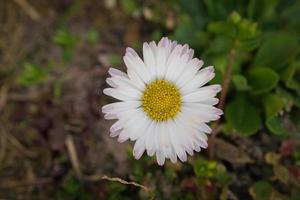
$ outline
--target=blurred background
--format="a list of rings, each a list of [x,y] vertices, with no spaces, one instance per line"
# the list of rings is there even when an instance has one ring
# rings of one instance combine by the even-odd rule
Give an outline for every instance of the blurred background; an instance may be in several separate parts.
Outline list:
[[[51,1],[17,0],[0,0],[0,199],[70,199],[79,200],[100,199],[117,200],[121,199],[224,200],[300,200],[300,65],[299,46],[300,24],[300,0],[168,0],[164,1],[148,0],[55,0]],[[127,46],[134,47],[140,54],[143,41],[159,40],[164,35],[183,43],[188,43],[195,51],[195,55],[205,61],[205,66],[214,65],[218,74],[212,82],[223,84],[223,98],[225,114],[220,122],[211,124],[216,130],[209,149],[190,157],[187,163],[172,164],[168,161],[163,167],[159,167],[154,159],[144,156],[137,162],[132,155],[132,143],[127,142],[120,144],[114,139],[109,137],[110,122],[104,120],[100,112],[101,106],[114,100],[102,95],[108,68],[112,66],[125,70],[122,58]]]

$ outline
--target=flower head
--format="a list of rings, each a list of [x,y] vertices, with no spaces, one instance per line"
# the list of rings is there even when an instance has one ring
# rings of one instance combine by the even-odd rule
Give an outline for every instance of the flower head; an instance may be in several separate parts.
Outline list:
[[[194,51],[187,45],[179,45],[176,41],[172,41],[167,38],[162,38],[158,44],[154,42],[144,43],[143,48],[143,61],[132,48],[127,48],[123,58],[127,68],[127,74],[114,68],[110,68],[108,73],[112,76],[105,81],[112,87],[104,89],[104,93],[121,101],[103,106],[102,110],[106,119],[113,119],[118,120],[110,127],[110,135],[114,137],[118,136],[118,141],[123,142],[129,139],[135,142],[133,153],[135,158],[139,159],[145,151],[150,156],[156,155],[157,161],[159,165],[163,165],[166,158],[170,159],[173,163],[177,162],[177,157],[183,162],[187,160],[187,154],[192,155],[194,151],[198,152],[203,148],[207,148],[207,133],[211,133],[211,129],[206,123],[219,119],[223,112],[221,110],[214,107],[218,102],[216,95],[221,89],[220,85],[214,85],[204,86],[215,76],[213,67],[211,66],[201,69],[203,65],[203,61],[193,57]]]

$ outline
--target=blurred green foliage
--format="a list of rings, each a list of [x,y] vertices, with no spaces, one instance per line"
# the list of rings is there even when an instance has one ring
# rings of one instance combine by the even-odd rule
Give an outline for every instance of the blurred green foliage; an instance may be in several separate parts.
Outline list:
[[[25,63],[24,66],[23,70],[21,73],[18,77],[17,81],[20,85],[25,86],[31,86],[39,84],[43,82],[47,77],[48,73],[47,69],[44,68],[40,66],[30,63]]]
[[[288,135],[295,138],[294,132],[289,131],[283,122],[283,118],[287,116],[294,110],[299,108],[300,76],[299,47],[300,22],[294,19],[300,11],[299,1],[266,0],[260,1],[255,0],[247,1],[241,1],[231,0],[226,2],[211,0],[198,1],[194,0],[187,4],[182,0],[173,6],[178,15],[179,21],[174,31],[173,38],[181,42],[186,42],[196,49],[196,54],[204,60],[207,65],[214,65],[217,72],[216,79],[212,82],[223,83],[228,68],[232,67],[228,95],[225,107],[226,132],[230,132],[247,136],[257,133],[265,128],[270,134],[281,135]]]
[[[89,30],[87,34],[87,41],[91,44],[96,44],[99,40],[99,34],[96,29],[93,28]]]
[[[108,61],[111,66],[119,66],[123,64],[123,61],[121,56],[117,54],[111,54],[109,55],[108,56]]]
[[[52,39],[54,43],[58,45],[62,48],[63,52],[63,57],[64,61],[68,62],[69,61],[72,59],[74,49],[76,45],[79,41],[79,37],[64,28],[59,28],[55,33]]]
[[[255,199],[258,200],[269,200],[271,198],[272,192],[272,187],[268,182],[264,181],[259,181],[254,184],[254,189]]]
[[[60,200],[67,199],[90,200],[94,199],[93,194],[86,191],[83,184],[77,179],[74,177],[69,177],[64,183],[60,189],[60,190],[57,191],[56,198]]]
[[[139,7],[138,4],[136,0],[121,0],[121,6],[124,11],[128,14],[134,14],[138,9],[139,11]]]
[[[208,181],[213,181],[218,185],[223,186],[227,185],[230,181],[231,179],[229,175],[228,175],[225,167],[221,164],[215,161],[209,161],[202,158],[198,158],[193,164],[193,166],[194,172],[199,182],[203,184],[204,183]]]

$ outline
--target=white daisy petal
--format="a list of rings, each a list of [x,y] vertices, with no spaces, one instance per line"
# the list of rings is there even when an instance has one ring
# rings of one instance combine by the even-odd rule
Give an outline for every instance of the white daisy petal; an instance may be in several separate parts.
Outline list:
[[[106,114],[109,114],[123,112],[128,110],[137,108],[141,106],[141,102],[139,101],[127,101],[125,102],[119,102],[108,104],[102,107],[102,112]]]
[[[184,103],[183,108],[188,108],[192,110],[197,113],[198,113],[202,112],[206,114],[206,113],[211,114],[222,115],[223,113],[223,111],[219,109],[209,105],[199,104],[201,103],[196,103],[194,104],[185,104]]]
[[[140,137],[140,138],[136,140],[133,150],[133,154],[136,160],[137,158],[137,161],[141,157],[145,150],[145,137]]]
[[[172,145],[171,150],[170,159],[172,163],[176,163],[177,161],[177,156],[173,146]]]
[[[188,53],[189,47],[186,43],[185,46],[184,44],[181,52],[182,57],[183,55]]]
[[[194,155],[195,152],[200,152],[202,148],[207,148],[208,144],[208,138],[206,134],[212,133],[212,129],[207,124],[208,122],[218,120],[223,113],[223,111],[213,106],[220,102],[216,96],[221,89],[221,85],[216,85],[204,86],[215,76],[213,67],[208,67],[201,69],[203,65],[203,61],[193,57],[195,52],[187,44],[183,45],[177,44],[177,41],[172,41],[167,38],[162,38],[157,45],[154,41],[143,44],[143,59],[131,48],[127,48],[123,59],[127,68],[127,74],[115,68],[110,68],[108,72],[111,77],[106,79],[107,84],[112,88],[103,89],[103,93],[121,101],[103,106],[102,110],[105,119],[117,121],[110,127],[110,137],[118,137],[118,142],[124,142],[128,140],[135,141],[133,149],[133,154],[136,159],[140,159],[146,150],[148,156],[156,156],[157,163],[161,166],[169,159],[172,163],[176,163],[178,159],[183,162],[187,161],[187,155]]]
[[[154,135],[156,126],[156,122],[153,122],[153,120],[150,124],[149,128],[146,131],[145,138],[146,136],[145,143],[145,144],[148,156],[153,156],[155,152],[154,139]]]
[[[127,74],[119,70],[114,68],[110,68],[108,71],[109,74],[113,77],[118,76],[127,78],[129,76]]]
[[[127,133],[125,129],[123,129],[120,133],[118,138],[118,142],[122,143],[123,142],[124,142],[129,139],[129,136],[130,138],[128,131]]]
[[[188,60],[191,60],[193,58],[194,54],[194,50],[192,49],[190,49],[188,53],[189,57]]]
[[[110,127],[110,131],[111,133],[114,132],[121,130],[124,126],[124,122],[120,120],[117,121]]]
[[[184,54],[181,58],[177,64],[177,69],[175,70],[174,71],[171,78],[173,78],[171,79],[177,82],[179,78],[182,74],[182,73],[184,70],[189,59],[189,54]]]
[[[130,135],[130,139],[133,141],[139,138],[143,132],[149,128],[151,122],[141,110],[135,115],[137,115],[137,119],[141,122],[137,124],[136,121],[137,121],[136,119],[132,120],[133,124],[131,125],[136,129],[132,129]]]
[[[219,115],[216,111],[215,113],[203,112],[203,111],[207,109],[202,109],[194,110],[193,108],[189,107],[184,107],[182,108],[182,112],[184,115],[188,115],[191,120],[199,119],[198,120],[198,121],[208,123],[208,122],[218,120],[220,117],[220,113]]]
[[[206,98],[210,98],[215,97],[217,93],[221,90],[221,86],[219,85],[209,85],[211,86],[206,86],[198,89],[190,93],[188,93],[184,94],[183,98],[184,102],[196,102],[200,100],[204,100]]]
[[[154,52],[153,53],[152,49],[148,43],[144,43],[143,46],[143,55],[144,61],[150,73],[150,79],[152,80],[156,78],[156,60]]]
[[[117,87],[118,86],[111,78],[107,78],[106,81],[107,84],[112,87]]]
[[[198,71],[203,65],[203,61],[198,59],[199,58],[195,58],[191,60],[187,63],[186,69],[187,68],[190,70],[185,70],[179,78],[178,78],[176,82],[180,88],[188,82],[195,76]]]
[[[127,72],[128,76],[130,79],[135,85],[135,86],[141,90],[144,90],[145,86],[145,83],[143,81],[137,74],[133,69],[127,69]]]
[[[122,130],[122,129],[112,132],[110,132],[110,136],[113,137],[115,137],[119,135]]]
[[[113,88],[107,88],[103,90],[103,93],[114,98],[125,101],[134,100],[139,100],[140,96],[139,93],[136,92],[132,90],[128,89],[126,92],[122,90]],[[126,93],[127,92],[129,93]]]
[[[126,51],[126,53],[124,57],[124,61],[127,67],[133,69],[145,83],[148,83],[150,80],[150,76],[149,71],[146,66],[142,59],[138,56],[138,54],[131,48],[127,48]]]
[[[201,150],[200,145],[199,147],[196,143],[195,147],[195,151],[198,152],[202,151]]]
[[[161,166],[163,165],[165,161],[165,157],[164,153],[160,150],[159,149],[156,153],[156,156],[158,164]]]
[[[129,88],[134,89],[139,91],[137,92],[141,92],[140,88],[136,87],[133,82],[134,81],[132,81],[128,78],[117,76],[109,78],[108,78],[105,80],[111,82],[116,85],[111,87]]]
[[[213,131],[212,130],[207,124],[200,122],[199,121],[197,128],[198,129],[200,130],[198,131],[204,132],[208,134],[209,134]]]
[[[166,79],[173,81],[172,79],[174,71],[175,71],[181,57],[182,45],[177,45],[173,50],[169,56],[167,63],[166,62],[167,70],[165,76]]]
[[[105,114],[104,117],[105,119],[109,120],[114,119],[118,119],[118,116],[116,114],[112,114],[108,113],[109,114]]]
[[[166,64],[169,52],[170,42],[167,38],[162,38],[160,42],[159,42],[157,46],[156,63],[157,66],[156,67],[157,77],[162,79],[167,70],[167,68]]]
[[[202,87],[204,85],[209,81],[215,76],[214,69],[213,67],[206,67],[198,72],[194,78],[185,84],[181,89],[182,91],[189,92],[193,91],[198,88]]]

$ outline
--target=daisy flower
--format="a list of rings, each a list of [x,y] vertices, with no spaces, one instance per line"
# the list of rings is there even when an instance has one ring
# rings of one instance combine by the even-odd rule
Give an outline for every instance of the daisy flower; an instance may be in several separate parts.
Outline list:
[[[221,110],[214,107],[218,102],[216,95],[221,89],[221,85],[213,85],[205,86],[215,75],[213,66],[202,68],[203,61],[193,57],[195,51],[186,44],[182,45],[167,38],[162,38],[158,44],[153,42],[143,44],[143,61],[139,56],[132,48],[127,48],[123,58],[127,69],[127,74],[114,68],[110,68],[108,72],[111,76],[105,80],[112,88],[106,88],[103,92],[107,95],[119,100],[119,102],[109,104],[102,107],[102,111],[105,119],[118,120],[110,127],[110,134],[113,138],[118,136],[118,142],[123,142],[129,139],[135,142],[133,152],[134,158],[139,159],[145,151],[150,156],[156,155],[157,163],[163,165],[166,158],[175,163],[178,157],[183,162],[187,160],[187,154],[193,155],[194,151],[198,152],[203,148],[207,148],[207,134],[213,130],[206,124],[211,121],[218,120],[223,113]]]

